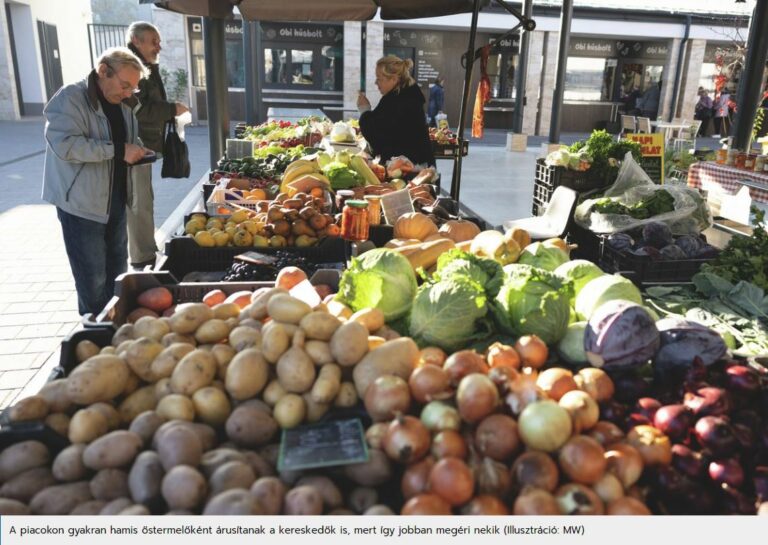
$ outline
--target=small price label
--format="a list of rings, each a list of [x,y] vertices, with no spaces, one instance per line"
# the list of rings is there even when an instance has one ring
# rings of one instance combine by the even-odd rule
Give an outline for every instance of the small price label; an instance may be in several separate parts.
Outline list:
[[[359,418],[338,420],[301,426],[283,431],[282,436],[278,461],[278,471],[305,469],[367,462],[369,457],[361,420]]]

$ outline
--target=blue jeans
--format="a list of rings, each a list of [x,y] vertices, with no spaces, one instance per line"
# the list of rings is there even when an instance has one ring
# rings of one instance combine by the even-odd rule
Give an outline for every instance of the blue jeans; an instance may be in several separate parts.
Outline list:
[[[108,224],[104,224],[76,216],[57,208],[58,216],[62,228],[65,245],[75,283],[78,296],[78,308],[81,315],[101,312],[113,295],[116,277],[127,270],[127,261],[128,257],[125,200],[114,192],[112,193]]]

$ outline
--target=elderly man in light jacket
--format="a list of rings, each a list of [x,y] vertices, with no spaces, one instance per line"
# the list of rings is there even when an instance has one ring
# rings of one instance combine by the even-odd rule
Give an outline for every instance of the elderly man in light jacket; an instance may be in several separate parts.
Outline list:
[[[139,138],[137,121],[130,108],[121,103],[135,92],[141,78],[146,77],[146,71],[140,59],[126,48],[110,48],[101,55],[94,70],[82,81],[61,87],[44,108],[46,149],[42,198],[56,207],[77,292],[79,312],[83,314],[99,312],[113,295],[115,277],[127,270],[126,206],[132,206],[133,184],[146,182],[150,175],[149,164],[136,165],[150,151],[143,147]]]

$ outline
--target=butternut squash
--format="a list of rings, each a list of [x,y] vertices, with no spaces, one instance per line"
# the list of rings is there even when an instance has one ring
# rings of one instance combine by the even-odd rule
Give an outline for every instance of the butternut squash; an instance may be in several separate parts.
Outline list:
[[[409,261],[414,270],[421,268],[428,269],[435,265],[440,255],[455,247],[455,243],[449,239],[441,239],[414,245],[405,246],[393,249],[406,257]]]
[[[421,244],[422,241],[412,238],[393,238],[385,244],[384,248],[397,248],[410,245],[416,245]]]

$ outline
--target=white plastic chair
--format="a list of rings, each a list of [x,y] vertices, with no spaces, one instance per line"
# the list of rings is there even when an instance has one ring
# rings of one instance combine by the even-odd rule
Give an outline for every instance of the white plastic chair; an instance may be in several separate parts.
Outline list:
[[[674,149],[677,151],[681,151],[684,149],[695,149],[696,145],[696,139],[702,123],[702,120],[694,120],[691,125],[680,130],[674,141]]]
[[[532,240],[542,240],[565,236],[577,202],[578,192],[564,186],[558,186],[553,193],[543,215],[514,220],[508,220],[503,223],[504,230],[508,230],[514,227],[520,227],[528,231]]]
[[[621,138],[625,132],[635,133],[636,127],[636,120],[635,116],[623,115],[621,117],[621,130],[619,134],[619,138]]]
[[[647,117],[637,117],[637,133],[644,133],[648,134],[652,133],[651,120]]]

